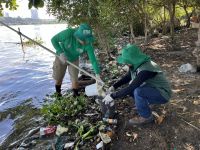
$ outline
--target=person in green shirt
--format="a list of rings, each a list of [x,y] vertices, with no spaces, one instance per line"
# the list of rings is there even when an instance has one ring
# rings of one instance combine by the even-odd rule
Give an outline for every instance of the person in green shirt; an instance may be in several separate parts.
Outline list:
[[[79,86],[78,79],[79,70],[68,64],[67,64],[66,60],[70,62],[71,62],[77,66],[79,65],[79,56],[84,53],[88,53],[87,54],[92,65],[97,78],[98,79],[100,80],[100,75],[99,77],[100,71],[99,66],[94,53],[93,42],[94,42],[94,38],[92,34],[92,30],[90,26],[89,25],[84,23],[85,24],[79,24],[81,25],[77,28],[68,28],[60,32],[54,36],[51,40],[53,46],[56,50],[57,55],[53,64],[53,77],[55,80],[55,86],[56,92],[60,97],[61,95],[61,87],[62,83],[67,67],[70,75],[70,79],[72,83],[72,88],[74,97],[79,95],[78,90]]]
[[[151,110],[149,106],[151,104],[162,104],[166,103],[170,100],[172,92],[170,84],[165,75],[158,65],[154,62],[151,59],[148,55],[144,54],[138,46],[129,44],[123,48],[120,56],[118,57],[117,62],[121,64],[125,64],[129,66],[129,70],[126,75],[124,75],[121,79],[116,82],[109,88],[107,96],[102,100],[106,105],[110,106],[114,106],[115,99],[119,99],[125,96],[129,95],[133,97],[136,107],[139,116],[134,117],[129,120],[129,125],[140,125],[153,122],[154,120]],[[126,84],[129,83],[129,84],[123,88],[117,91],[114,91],[121,86]]]

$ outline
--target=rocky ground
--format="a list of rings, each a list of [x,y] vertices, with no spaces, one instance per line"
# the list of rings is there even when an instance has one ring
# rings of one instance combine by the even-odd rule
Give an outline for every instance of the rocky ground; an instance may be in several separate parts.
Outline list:
[[[133,127],[125,128],[124,123],[130,118],[138,114],[134,108],[134,102],[131,97],[129,97],[117,101],[116,104],[118,123],[117,127],[114,129],[115,133],[112,137],[112,142],[104,149],[121,150],[133,149],[142,150],[196,150],[200,150],[200,73],[180,73],[178,69],[183,64],[189,63],[195,66],[196,58],[192,55],[195,45],[195,41],[197,41],[197,30],[193,29],[183,30],[177,33],[175,37],[175,45],[170,44],[170,40],[168,36],[164,36],[151,39],[147,45],[141,45],[144,52],[151,56],[154,61],[158,63],[165,72],[172,85],[173,92],[173,96],[169,103],[161,106],[152,106],[152,109],[165,119],[160,124],[156,123],[151,124],[140,127]],[[21,113],[22,117],[18,117],[18,127],[8,139],[0,148],[1,149],[17,149],[15,148],[7,148],[11,143],[25,136],[29,131],[35,127],[43,126],[48,124],[42,119],[38,110],[31,109],[27,108],[27,105],[23,105],[19,108],[14,110],[9,110],[9,112],[14,119]],[[119,77],[119,74],[125,72],[116,66],[114,60],[105,66],[102,75],[106,76],[103,79],[107,80],[109,85]],[[55,140],[55,138],[45,139],[36,140],[35,145],[23,149],[48,149],[49,145],[53,149],[51,145]],[[95,149],[96,144],[100,141],[97,136],[89,141],[89,145],[86,149]],[[91,107],[88,107],[88,109],[99,112],[95,103],[94,100],[90,99]],[[28,115],[23,115],[22,110],[27,112]],[[0,116],[0,117],[5,119],[6,113]],[[99,114],[96,120],[101,119]],[[23,119],[24,116],[27,119]],[[79,149],[84,149],[83,147]]]

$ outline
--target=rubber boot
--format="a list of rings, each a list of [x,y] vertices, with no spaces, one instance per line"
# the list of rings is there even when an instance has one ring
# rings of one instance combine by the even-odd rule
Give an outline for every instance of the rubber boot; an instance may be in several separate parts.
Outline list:
[[[58,97],[62,97],[61,90],[61,85],[55,85],[56,93],[56,94]]]
[[[81,96],[80,95],[78,91],[80,90],[76,89],[72,89],[73,93],[73,97]]]

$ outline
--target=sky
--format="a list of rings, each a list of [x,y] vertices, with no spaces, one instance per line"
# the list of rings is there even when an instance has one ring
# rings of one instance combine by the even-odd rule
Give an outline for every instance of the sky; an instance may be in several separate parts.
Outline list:
[[[4,9],[4,17],[5,15],[5,14],[9,14],[9,17],[16,17],[27,18],[31,18],[31,10],[28,9],[28,0],[17,0],[17,4],[19,5],[18,9],[14,11],[10,11],[9,9],[5,8]],[[46,10],[46,6],[42,7],[44,8],[39,8],[37,9],[38,13],[38,17],[41,19],[52,19],[56,17],[51,16],[48,14],[47,14]],[[31,8],[34,9],[36,8]]]

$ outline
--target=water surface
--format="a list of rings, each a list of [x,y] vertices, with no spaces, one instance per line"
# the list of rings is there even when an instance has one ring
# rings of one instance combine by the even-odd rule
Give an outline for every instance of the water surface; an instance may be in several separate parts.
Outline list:
[[[52,78],[52,66],[54,59],[53,55],[47,51],[39,47],[25,47],[24,52],[22,51],[22,47],[18,44],[20,41],[19,35],[11,30],[3,26],[0,26],[0,89],[0,113],[20,105],[28,99],[31,99],[31,102],[34,107],[40,107],[42,104],[46,94],[50,94],[54,92],[54,81]],[[49,48],[55,52],[51,44],[50,40],[56,33],[65,29],[67,25],[61,24],[56,24],[54,25],[32,25],[10,26],[17,30],[19,26],[21,31],[21,32],[31,38],[41,37],[44,42],[43,45]],[[14,122],[12,119],[7,118],[0,121],[0,144],[12,131]],[[67,73],[64,81],[63,88],[64,89],[70,88],[69,76]],[[27,40],[23,38],[24,42]]]

